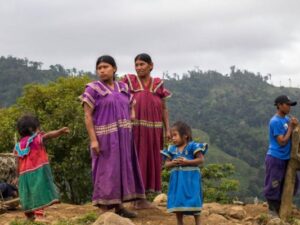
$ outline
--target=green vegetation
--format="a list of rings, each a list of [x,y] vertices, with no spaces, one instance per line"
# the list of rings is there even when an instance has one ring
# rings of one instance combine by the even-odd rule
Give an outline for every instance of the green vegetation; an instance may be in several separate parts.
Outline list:
[[[57,129],[63,126],[67,126],[72,130],[69,135],[53,140],[49,140],[46,144],[51,163],[51,167],[55,178],[56,183],[62,195],[62,199],[67,202],[78,203],[86,202],[90,200],[92,186],[91,183],[91,171],[90,158],[88,148],[89,143],[85,128],[83,110],[78,97],[83,91],[86,83],[91,80],[87,77],[78,77],[74,78],[70,77],[68,78],[61,78],[54,83],[43,85],[32,84],[25,87],[23,96],[19,98],[17,104],[0,111],[1,120],[0,121],[0,152],[11,151],[14,146],[14,138],[16,135],[16,131],[15,127],[17,118],[24,113],[31,112],[38,116],[40,121],[42,130],[47,131]]]
[[[266,152],[268,148],[268,125],[269,119],[275,114],[275,108],[273,104],[275,97],[282,94],[286,94],[293,99],[297,99],[300,93],[300,89],[294,88],[275,87],[267,83],[267,76],[263,77],[262,75],[236,69],[232,66],[230,75],[223,75],[215,71],[190,71],[179,80],[177,76],[171,77],[166,75],[165,85],[174,93],[169,103],[171,121],[182,120],[192,125],[193,129],[199,129],[205,131],[209,137],[210,144],[225,153],[227,159],[240,165],[235,165],[241,179],[242,197],[250,196],[255,197],[255,196],[262,197],[262,192],[264,172],[264,160]],[[216,162],[223,162],[223,157],[218,150],[211,150],[207,155],[208,161],[210,157]],[[299,118],[300,112],[295,106],[292,113]],[[231,160],[228,156],[232,156]],[[234,160],[235,157],[239,161]]]
[[[177,120],[182,120],[193,126],[195,138],[209,143],[209,150],[205,160],[205,166],[211,164],[230,163],[234,166],[236,173],[222,178],[238,180],[240,186],[238,197],[242,200],[247,197],[262,197],[262,192],[264,172],[264,160],[268,145],[268,123],[275,111],[273,104],[274,98],[281,94],[286,94],[297,100],[300,93],[300,89],[294,88],[274,87],[267,82],[271,75],[264,76],[246,71],[236,70],[233,66],[229,75],[224,75],[214,71],[190,71],[180,79],[176,74],[172,77],[165,75],[165,86],[172,91],[173,96],[168,103],[171,123]],[[90,81],[90,77],[84,76],[71,77],[70,74],[80,74],[65,69],[59,65],[51,66],[49,70],[41,70],[41,63],[31,62],[26,59],[18,59],[11,57],[0,57],[0,105],[10,107],[0,109],[0,152],[10,152],[14,145],[16,134],[15,126],[17,118],[25,112],[32,112],[38,116],[45,131],[56,129],[62,126],[69,126],[73,132],[69,135],[49,142],[47,146],[55,179],[65,201],[79,203],[90,200],[91,184],[90,160],[88,150],[88,140],[83,121],[83,111],[77,98],[82,92],[86,83]],[[25,83],[44,83],[42,84],[30,84],[24,88],[23,94],[13,106]],[[296,106],[291,113],[299,118],[300,112]],[[231,184],[224,181],[224,186],[229,188]],[[65,77],[53,82],[60,75]],[[164,191],[167,187],[165,181],[163,185]],[[163,172],[163,178],[169,175]]]
[[[81,71],[77,71],[75,68],[71,69],[66,69],[61,65],[58,64],[49,66],[49,69],[42,69],[43,63],[40,62],[30,61],[26,58],[22,59],[13,57],[12,56],[6,57],[1,56],[0,59],[0,107],[6,107],[14,103],[15,103],[16,99],[21,96],[24,85],[32,83],[47,83],[55,80],[59,77],[66,77],[69,75],[78,75],[87,74],[92,77],[92,73]]]
[[[93,213],[88,213],[79,218],[71,220],[60,220],[53,224],[58,225],[90,225],[94,223],[97,220],[98,216],[96,213],[92,212]],[[33,222],[26,220],[15,220],[11,222],[10,225],[46,225],[45,223],[39,222]]]
[[[18,220],[15,220],[11,222],[10,221],[10,225],[45,225],[45,223],[37,222],[30,221],[26,220],[22,220],[16,219]]]
[[[235,198],[237,194],[236,192],[239,188],[239,182],[234,179],[230,179],[231,175],[233,175],[235,171],[233,164],[208,164],[207,166],[201,169],[202,173],[203,189],[204,195],[204,199],[206,202],[210,202],[231,203],[234,197]]]
[[[61,220],[54,224],[57,225],[88,225],[92,224],[97,220],[98,216],[96,213],[92,212],[93,213],[89,213],[81,217],[74,220]]]

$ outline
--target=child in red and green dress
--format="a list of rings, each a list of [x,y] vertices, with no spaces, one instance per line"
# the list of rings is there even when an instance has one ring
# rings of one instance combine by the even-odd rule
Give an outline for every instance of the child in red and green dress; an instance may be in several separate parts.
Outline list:
[[[17,124],[17,128],[21,138],[15,147],[14,152],[18,159],[19,187],[20,202],[27,218],[34,221],[36,212],[40,212],[43,208],[52,204],[59,202],[59,197],[53,178],[44,142],[45,140],[58,137],[64,134],[70,133],[67,127],[45,133],[39,131],[40,124],[37,118],[31,115],[25,115],[18,120]]]

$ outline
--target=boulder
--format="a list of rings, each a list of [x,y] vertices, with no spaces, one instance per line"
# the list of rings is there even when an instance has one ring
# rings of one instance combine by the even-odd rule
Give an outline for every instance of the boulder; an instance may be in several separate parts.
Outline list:
[[[202,217],[206,217],[210,215],[209,211],[204,209],[201,211],[201,215]]]
[[[207,203],[209,204],[205,204],[204,209],[210,210],[209,211],[209,213],[212,214],[226,215],[226,211],[224,207],[220,204],[216,203]]]
[[[207,224],[225,224],[229,221],[223,216],[218,214],[212,214],[207,218],[206,223]]]
[[[227,215],[228,215],[233,218],[240,220],[244,219],[245,218],[247,214],[245,210],[244,211],[243,207],[239,206],[234,206],[227,209]]]
[[[134,225],[134,224],[130,219],[124,218],[114,213],[111,212],[107,212],[99,216],[99,218],[92,224],[95,225]]]
[[[165,204],[166,204],[167,200],[167,195],[163,193],[161,194],[160,194],[154,198],[153,202],[158,205]]]
[[[267,224],[268,225],[288,225],[290,224],[283,221],[279,218],[274,218],[270,220]]]

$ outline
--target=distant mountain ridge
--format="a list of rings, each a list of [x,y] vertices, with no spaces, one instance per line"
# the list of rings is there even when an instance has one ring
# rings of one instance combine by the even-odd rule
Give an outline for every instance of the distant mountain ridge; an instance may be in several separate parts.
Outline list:
[[[231,156],[239,159],[245,162],[257,172],[249,173],[244,179],[248,180],[249,185],[246,196],[261,196],[263,187],[264,167],[264,159],[268,146],[268,127],[269,119],[273,116],[276,111],[274,104],[274,100],[278,95],[287,94],[293,99],[300,101],[300,89],[294,88],[275,87],[267,83],[267,77],[247,71],[235,70],[233,67],[229,75],[223,75],[215,71],[191,71],[180,79],[176,76],[168,78],[165,82],[165,86],[169,88],[173,94],[172,98],[169,100],[169,104],[171,121],[182,120],[186,121],[195,129],[199,129],[207,133],[212,144]],[[299,118],[300,114],[299,105],[292,108],[292,114]]]
[[[242,196],[261,196],[264,173],[264,159],[268,146],[268,122],[276,110],[273,104],[275,97],[282,94],[288,94],[291,98],[299,101],[300,89],[294,88],[274,87],[267,82],[271,75],[265,76],[247,71],[236,70],[233,66],[229,75],[224,75],[215,71],[190,71],[181,78],[177,75],[171,76],[165,75],[165,86],[174,94],[168,101],[171,123],[177,120],[184,120],[195,129],[194,136],[211,143],[211,151],[207,156],[207,162],[212,163],[232,162],[237,167],[237,176],[240,180],[242,185]],[[42,63],[11,57],[0,57],[0,107],[11,106],[22,93],[24,85],[32,83],[47,83],[55,80],[61,76],[65,77],[74,74],[83,74],[75,69],[67,70],[58,64],[46,70],[41,69]],[[299,105],[293,108],[292,114],[300,118]]]

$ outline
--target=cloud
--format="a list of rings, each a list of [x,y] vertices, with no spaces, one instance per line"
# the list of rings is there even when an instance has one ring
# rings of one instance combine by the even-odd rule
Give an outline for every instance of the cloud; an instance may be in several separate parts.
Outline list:
[[[187,0],[183,1],[175,0],[117,0],[113,1],[103,0],[99,1],[93,0],[82,1],[76,0],[68,0],[64,1],[54,0],[50,1],[42,0],[10,1],[0,0],[0,25],[1,29],[0,44],[0,55],[13,55],[43,62],[47,65],[59,63],[67,67],[74,67],[86,70],[93,70],[96,59],[100,54],[111,54],[116,58],[121,72],[133,72],[133,57],[140,52],[147,52],[151,54],[155,63],[155,73],[160,74],[164,71],[182,73],[197,66],[204,70],[211,69],[226,73],[231,65],[235,65],[240,68],[263,73],[272,73],[273,77],[279,80],[291,75],[300,86],[296,76],[300,71],[298,61],[300,54],[300,35],[299,12],[300,2],[296,0],[285,1],[277,0]]]

